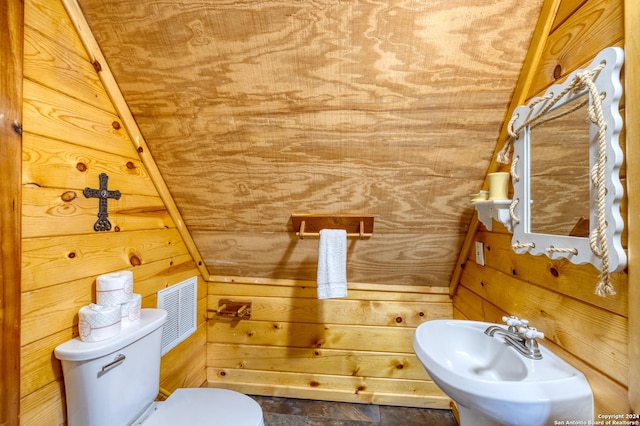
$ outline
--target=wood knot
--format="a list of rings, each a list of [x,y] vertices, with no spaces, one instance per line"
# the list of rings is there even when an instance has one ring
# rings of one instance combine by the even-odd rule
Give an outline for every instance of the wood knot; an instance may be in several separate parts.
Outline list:
[[[95,60],[92,63],[93,67],[96,72],[98,72],[102,71],[102,67],[99,61]]]
[[[112,127],[116,130],[119,130],[121,128],[121,124],[117,121],[113,121],[112,123]]]
[[[551,267],[550,270],[549,270],[552,276],[557,277],[559,276],[559,272],[555,267]]]
[[[400,316],[395,318],[395,322],[398,323],[398,324],[403,322],[402,316],[401,318]]]
[[[559,79],[562,75],[562,66],[559,64],[558,64],[554,67],[553,74],[554,79]]]
[[[71,252],[68,254],[68,258],[72,259],[76,257],[76,253],[75,252]]]
[[[87,169],[87,167],[85,163],[79,162],[76,165],[77,170],[82,171],[80,172],[85,172]]]
[[[314,387],[319,387],[320,385],[320,383],[316,381],[310,381],[309,384],[309,386]]]
[[[222,377],[226,376],[226,372],[225,371],[221,371],[217,374]]]
[[[136,168],[135,164],[132,162],[130,161],[126,163],[126,165],[127,169],[132,170]]]
[[[69,202],[77,198],[77,195],[75,191],[65,191],[61,196],[62,201],[67,202]]]
[[[116,225],[114,228],[114,232],[120,232],[120,230],[121,230],[119,226]]]
[[[138,153],[141,153],[145,150],[141,147],[138,147],[137,150]]]
[[[366,387],[362,385],[361,385],[357,387],[356,390],[355,394],[359,394],[361,392],[366,390]]]
[[[136,255],[131,255],[129,259],[131,265],[134,266],[138,266],[142,264],[141,259]]]
[[[12,128],[16,134],[21,135],[22,135],[22,126],[19,122],[15,121],[14,122],[12,125]]]

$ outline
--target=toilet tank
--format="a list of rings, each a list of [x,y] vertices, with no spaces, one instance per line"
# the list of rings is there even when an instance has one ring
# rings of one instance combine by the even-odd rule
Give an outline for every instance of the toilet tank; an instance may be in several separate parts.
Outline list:
[[[124,328],[118,336],[99,342],[83,342],[77,337],[60,345],[54,351],[56,358],[62,361],[67,409],[67,425],[72,426],[113,426],[128,425],[140,415],[156,398],[159,388],[162,328],[167,316],[166,311],[159,309],[142,309],[139,324]]]

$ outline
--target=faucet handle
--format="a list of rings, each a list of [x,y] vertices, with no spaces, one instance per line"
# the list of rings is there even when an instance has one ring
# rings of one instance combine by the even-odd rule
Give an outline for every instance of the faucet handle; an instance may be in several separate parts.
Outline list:
[[[538,339],[536,338],[543,339],[544,337],[544,333],[542,332],[537,331],[537,329],[533,327],[521,327],[517,330],[527,339]]]
[[[521,320],[517,317],[516,316],[512,316],[506,317],[508,316],[503,316],[502,319],[509,327],[509,328],[514,327],[514,328],[522,325],[526,326],[529,322],[526,320]]]

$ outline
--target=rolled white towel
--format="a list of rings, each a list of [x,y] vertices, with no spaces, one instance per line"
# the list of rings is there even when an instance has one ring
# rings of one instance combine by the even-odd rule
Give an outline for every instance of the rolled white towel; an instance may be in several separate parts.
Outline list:
[[[128,327],[133,325],[139,322],[141,313],[141,295],[134,293],[128,302],[121,305],[121,315],[122,327]]]
[[[131,271],[125,270],[101,275],[96,278],[96,303],[103,306],[120,305],[129,301],[133,292],[133,275]]]
[[[121,311],[120,306],[103,306],[95,304],[91,304],[83,307],[79,310],[79,333],[81,341],[90,342],[97,342],[111,338],[119,334],[121,330]]]

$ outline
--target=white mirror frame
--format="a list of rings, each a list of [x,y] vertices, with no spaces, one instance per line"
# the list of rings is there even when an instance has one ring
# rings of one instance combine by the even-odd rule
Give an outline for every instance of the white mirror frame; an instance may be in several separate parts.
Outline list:
[[[513,129],[522,129],[517,131],[518,137],[514,142],[513,162],[511,171],[514,190],[512,209],[513,234],[512,245],[515,252],[536,255],[544,254],[553,259],[566,258],[574,264],[583,264],[590,263],[602,271],[603,260],[591,249],[590,238],[531,233],[530,228],[530,152],[531,146],[529,127],[526,123],[536,116],[553,102],[553,106],[545,114],[587,92],[587,88],[577,91],[571,90],[560,98],[555,100],[564,90],[572,84],[579,73],[596,69],[601,64],[605,67],[592,78],[597,88],[597,92],[605,95],[601,102],[606,125],[606,164],[604,170],[606,193],[605,199],[606,241],[608,248],[608,272],[619,272],[625,268],[627,260],[621,241],[621,234],[624,226],[624,222],[620,213],[620,201],[623,195],[623,188],[620,182],[619,172],[623,159],[623,153],[619,144],[619,135],[623,125],[619,110],[619,103],[622,93],[622,86],[620,82],[620,72],[624,58],[624,51],[617,47],[609,47],[600,52],[587,68],[574,71],[565,79],[564,83],[551,86],[542,97],[533,99],[526,105],[520,106],[514,110],[512,121]],[[598,227],[598,207],[597,192],[592,179],[589,179],[590,191],[590,235],[593,236]],[[598,126],[590,121],[590,172],[598,160]],[[594,101],[588,94],[590,107]]]

